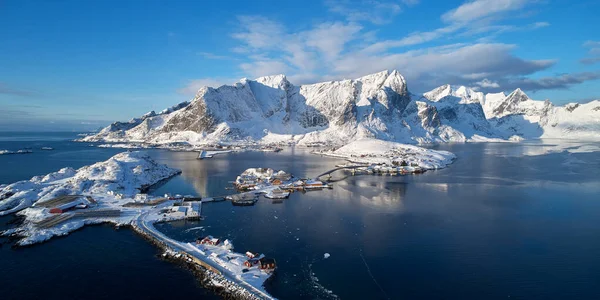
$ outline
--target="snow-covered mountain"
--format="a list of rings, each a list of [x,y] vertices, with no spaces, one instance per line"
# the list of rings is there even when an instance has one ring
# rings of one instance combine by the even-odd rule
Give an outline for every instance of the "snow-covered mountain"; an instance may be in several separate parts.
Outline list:
[[[564,106],[555,106],[548,100],[543,101],[533,100],[519,88],[508,95],[501,93],[491,93],[485,94],[463,86],[455,87],[448,85],[444,85],[422,95],[429,100],[438,103],[444,102],[473,103],[479,103],[490,126],[501,138],[517,137],[524,138],[554,138],[577,139],[600,139],[600,101],[596,100],[585,104],[571,103]],[[471,117],[475,112],[470,112],[460,117]]]
[[[102,137],[101,139],[112,140],[143,140],[145,137],[153,132],[164,124],[166,120],[175,115],[173,113],[189,105],[189,102],[182,102],[182,103],[166,109],[158,113],[154,111],[149,112],[138,118],[134,118],[127,122],[115,122],[104,128],[95,136]]]
[[[193,144],[255,142],[268,143],[281,142],[341,144],[362,138],[372,138],[409,143],[482,141],[517,136],[526,138],[559,137],[568,132],[570,137],[600,137],[600,106],[597,101],[580,105],[572,104],[562,107],[555,107],[548,101],[537,101],[531,99],[519,88],[507,96],[502,93],[485,95],[470,88],[445,85],[419,96],[409,93],[405,79],[396,71],[384,71],[352,80],[335,81],[296,86],[289,82],[284,75],[262,77],[254,80],[243,79],[233,85],[225,85],[218,88],[202,87],[191,102],[185,102],[157,114],[153,112],[125,123],[115,122],[97,134],[82,139],[88,141],[163,143],[168,142],[188,142]]]

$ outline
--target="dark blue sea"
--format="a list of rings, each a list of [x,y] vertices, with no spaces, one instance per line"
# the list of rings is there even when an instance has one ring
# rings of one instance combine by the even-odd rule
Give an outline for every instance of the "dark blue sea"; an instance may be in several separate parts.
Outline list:
[[[599,299],[600,292],[600,152],[585,152],[599,147],[600,143],[568,143],[560,141],[525,143],[448,144],[430,147],[453,151],[459,157],[449,168],[412,176],[335,176],[334,189],[294,194],[280,204],[263,198],[253,207],[235,207],[227,202],[203,204],[204,221],[184,221],[159,225],[162,231],[179,240],[191,240],[207,234],[232,239],[237,251],[253,250],[277,259],[278,271],[266,289],[280,299],[477,299]],[[115,299],[216,298],[200,285],[191,273],[156,257],[160,251],[126,228],[116,230],[110,226],[93,226],[33,247],[13,249],[5,238],[0,249],[0,293],[3,299],[42,298]],[[290,148],[278,153],[247,152],[221,155],[201,161],[192,153],[151,150],[151,155],[161,162],[183,170],[183,174],[152,190],[156,194],[173,193],[212,196],[224,195],[237,174],[249,167],[267,167],[286,170],[299,177],[309,177],[331,168],[341,160],[313,155],[303,148]],[[124,150],[94,147],[88,144],[71,142],[75,134],[34,134],[0,133],[0,150],[33,149],[33,154],[0,156],[0,183],[10,183],[54,171],[66,166],[79,167],[106,159]],[[2,217],[0,229],[9,228],[12,217]],[[52,151],[37,150],[43,146],[54,147]]]

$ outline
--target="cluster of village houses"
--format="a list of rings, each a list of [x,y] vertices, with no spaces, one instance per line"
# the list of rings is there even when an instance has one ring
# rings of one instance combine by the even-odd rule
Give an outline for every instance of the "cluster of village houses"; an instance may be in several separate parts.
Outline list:
[[[276,263],[275,259],[264,256],[266,255],[248,251],[244,254],[246,259],[243,264],[247,268],[257,267],[257,268],[266,272],[270,272],[274,271],[276,267]],[[210,235],[203,238],[198,238],[196,241],[196,245],[213,246],[221,247],[230,251],[231,245],[228,240],[223,241]],[[205,251],[210,249],[204,248]],[[212,255],[217,253],[213,253]]]
[[[182,205],[176,205],[166,209],[164,211],[165,214],[169,214],[170,217],[175,218],[196,219],[200,219],[201,215],[201,202],[197,201],[189,201],[187,202],[183,202]]]
[[[201,201],[185,201],[186,197],[179,195],[172,196],[169,194],[165,194],[163,198],[154,198],[150,197],[146,194],[141,193],[135,195],[134,199],[134,203],[139,204],[148,204],[148,205],[161,203],[162,201],[169,200],[181,200],[174,203],[173,206],[165,208],[161,212],[165,218],[167,215],[171,218],[182,219],[182,218],[189,219],[200,219],[201,215]]]
[[[309,179],[296,179],[289,173],[282,171],[275,171],[270,168],[250,168],[237,177],[234,183],[236,189],[240,191],[259,190],[277,186],[278,189],[269,189],[270,193],[275,195],[278,193],[283,194],[287,191],[289,196],[289,191],[300,189],[317,189],[326,188],[329,186],[322,181]]]

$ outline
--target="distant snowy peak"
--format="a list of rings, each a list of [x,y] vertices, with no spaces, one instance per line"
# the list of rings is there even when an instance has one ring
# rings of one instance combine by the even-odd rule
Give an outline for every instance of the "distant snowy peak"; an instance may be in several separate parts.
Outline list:
[[[467,88],[461,87],[456,88],[449,85],[444,85],[422,95],[434,103],[441,103],[448,102],[449,97],[462,99],[461,101],[468,102],[468,99],[478,99],[489,123],[499,134],[505,138],[513,136],[518,136],[526,138],[555,138],[596,139],[600,137],[600,101],[593,101],[585,104],[571,103],[561,106],[555,106],[549,101],[532,100],[523,90],[517,89],[507,95],[503,93],[489,93],[485,95],[480,94],[474,97],[472,91]],[[467,114],[462,114],[463,117],[469,115],[477,115],[473,111]]]
[[[478,92],[471,88],[459,86],[444,85],[423,94],[423,97],[434,102],[439,102],[450,97],[455,98],[461,98],[460,103],[477,103],[481,104],[487,118],[498,118],[510,115],[516,115],[523,114],[537,117],[541,116],[549,103],[542,101],[538,101],[530,99],[527,94],[518,88],[508,95],[501,93],[489,93],[484,95],[482,92]]]
[[[400,73],[395,70],[391,71],[393,72],[385,71],[365,76],[352,81],[355,97],[354,99],[358,106],[381,104],[385,109],[390,110],[398,109],[403,110],[406,106],[406,98],[409,98],[408,88],[404,78]]]
[[[454,97],[461,98],[463,103],[479,103],[483,102],[484,96],[482,92],[478,92],[471,88],[463,86],[452,86],[447,84],[439,87],[429,92],[423,94],[424,97],[431,101],[439,101],[445,98],[450,96]]]
[[[506,98],[496,105],[493,109],[493,114],[496,116],[502,116],[510,114],[523,113],[527,112],[521,106],[527,102],[532,101],[522,90],[518,88],[507,96]],[[536,106],[533,102],[528,106]]]
[[[138,118],[134,118],[126,122],[121,122],[117,121],[102,129],[98,134],[82,138],[81,141],[89,141],[104,140],[109,141],[116,140],[131,139],[133,135],[130,133],[139,132],[143,129],[148,129],[145,131],[138,134],[142,140],[145,133],[153,127],[156,127],[158,123],[162,124],[164,119],[171,115],[175,112],[183,109],[190,105],[190,102],[186,101],[163,110],[157,114],[155,111],[151,111]]]
[[[278,75],[270,76],[266,76],[260,77],[254,80],[254,82],[262,84],[269,87],[276,88],[280,88],[284,89],[290,86],[291,85],[287,78],[284,74],[280,74]]]
[[[162,110],[159,114],[159,115],[168,114],[175,111],[179,110],[185,107],[191,103],[189,101],[185,101],[185,102],[180,103],[169,108]]]
[[[450,85],[446,84],[432,90],[423,94],[424,97],[431,101],[438,101],[445,97],[453,95],[452,94],[452,89]]]
[[[512,93],[507,96],[507,99],[514,99],[514,101],[521,102],[528,100],[530,100],[529,96],[523,91],[519,88],[516,88]]]

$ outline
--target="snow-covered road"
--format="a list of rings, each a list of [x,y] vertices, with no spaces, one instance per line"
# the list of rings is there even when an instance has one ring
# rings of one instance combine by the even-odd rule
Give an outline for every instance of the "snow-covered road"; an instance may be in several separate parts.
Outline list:
[[[134,226],[145,233],[149,235],[158,241],[164,243],[169,247],[178,252],[185,253],[198,259],[221,272],[221,275],[227,280],[246,290],[250,294],[258,299],[276,299],[264,291],[254,286],[239,278],[229,270],[218,264],[199,252],[197,248],[185,243],[174,240],[168,237],[162,233],[153,226],[154,220],[148,218],[154,211],[141,213],[134,221]]]

